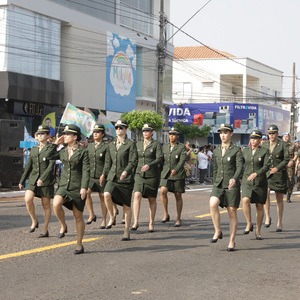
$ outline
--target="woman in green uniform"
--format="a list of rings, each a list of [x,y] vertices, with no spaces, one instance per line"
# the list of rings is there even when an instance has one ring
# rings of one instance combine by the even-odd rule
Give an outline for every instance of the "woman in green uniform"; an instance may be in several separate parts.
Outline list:
[[[215,231],[213,238],[209,242],[214,243],[223,238],[223,234],[220,225],[220,217],[219,206],[227,208],[230,220],[230,238],[227,251],[235,251],[235,239],[238,223],[237,212],[240,202],[240,180],[239,180],[243,167],[243,159],[240,147],[233,145],[231,138],[233,134],[233,129],[231,125],[227,124],[221,124],[219,129],[222,145],[216,148],[214,152],[213,188],[210,199],[210,205],[211,217],[214,225]]]
[[[245,167],[242,183],[242,192],[243,210],[247,221],[247,225],[244,234],[249,234],[250,231],[253,231],[253,224],[251,221],[251,208],[250,203],[256,203],[256,216],[257,220],[256,225],[257,225],[256,232],[256,239],[261,241],[261,227],[263,219],[264,213],[263,206],[266,202],[268,185],[267,181],[266,174],[269,168],[268,162],[269,158],[268,151],[259,147],[262,138],[262,134],[259,130],[255,130],[251,132],[250,139],[251,146],[245,148],[242,153],[243,155]]]
[[[105,165],[103,173],[100,178],[100,185],[104,186],[105,179],[107,173],[107,182],[104,189],[104,193],[105,203],[110,216],[110,220],[106,228],[109,229],[116,223],[115,217],[113,213],[113,203],[123,206],[125,217],[125,228],[122,240],[126,241],[130,240],[129,229],[132,215],[131,204],[131,199],[134,182],[134,175],[137,164],[137,152],[136,145],[132,140],[128,139],[126,135],[128,124],[126,120],[121,119],[116,122],[115,127],[117,136],[115,141],[109,144],[109,145],[105,161]]]
[[[271,223],[270,210],[270,192],[271,190],[275,191],[277,206],[278,221],[277,224],[276,232],[282,232],[282,221],[284,204],[283,203],[283,196],[287,191],[287,181],[288,177],[287,173],[286,166],[289,162],[290,155],[289,154],[289,147],[287,143],[283,141],[278,139],[278,127],[275,125],[270,125],[268,129],[269,141],[264,144],[262,148],[269,150],[270,160],[270,170],[267,174],[268,180],[268,191],[267,200],[265,206],[265,215],[266,213],[265,227],[270,227]]]
[[[184,168],[184,164],[186,160],[186,153],[187,153],[185,145],[181,144],[179,141],[179,131],[175,128],[171,128],[169,131],[169,137],[170,143],[163,145],[163,168],[161,174],[161,179],[160,183],[161,189],[161,200],[164,212],[164,216],[161,222],[164,223],[170,221],[170,217],[168,213],[168,197],[167,193],[170,192],[174,193],[176,201],[177,218],[174,227],[181,227],[181,216],[183,205],[182,195],[185,191],[185,180],[186,176]]]
[[[55,195],[53,202],[54,211],[61,225],[60,233],[58,237],[63,238],[67,232],[67,228],[64,211],[62,205],[73,211],[75,221],[77,236],[77,245],[74,254],[80,254],[84,252],[84,248],[82,244],[83,234],[84,236],[85,225],[83,217],[83,213],[89,182],[90,175],[88,151],[78,143],[81,139],[81,131],[79,127],[71,124],[65,127],[62,136],[56,139],[55,144],[53,144],[53,157],[62,161],[63,165],[63,169],[59,183],[59,187]],[[58,151],[56,151],[57,146],[63,143],[68,146]]]
[[[105,127],[101,124],[94,124],[93,133],[94,143],[89,143],[87,149],[89,153],[90,169],[90,176],[89,187],[87,193],[86,205],[89,211],[89,218],[86,224],[90,225],[93,221],[96,222],[96,216],[94,212],[92,199],[91,195],[92,191],[94,192],[98,192],[101,204],[102,216],[102,222],[99,229],[105,229],[106,225],[107,208],[106,208],[104,200],[104,185],[102,188],[100,185],[100,176],[102,175],[105,161],[105,157],[108,146],[109,145],[102,140],[105,136]]]
[[[48,227],[51,216],[51,209],[50,202],[54,195],[54,181],[55,183],[54,171],[55,161],[49,159],[50,149],[50,144],[46,142],[50,137],[50,128],[45,125],[41,125],[38,127],[37,136],[39,141],[39,145],[32,148],[30,154],[29,159],[19,184],[19,188],[23,189],[26,179],[29,177],[27,184],[25,195],[25,199],[26,207],[33,223],[29,231],[32,234],[39,225],[35,212],[34,197],[39,197],[41,200],[44,212],[45,221],[42,233],[38,236],[41,238],[49,236]]]
[[[143,140],[138,142],[137,143],[138,163],[136,171],[134,189],[134,202],[133,206],[134,212],[134,223],[131,229],[134,231],[138,229],[139,225],[139,219],[140,205],[142,197],[144,198],[148,198],[149,204],[150,219],[149,226],[149,232],[154,232],[154,222],[156,211],[157,205],[156,200],[160,179],[161,168],[162,158],[162,151],[161,144],[157,141],[153,140],[153,135],[154,129],[151,124],[144,124],[142,129],[143,135]]]

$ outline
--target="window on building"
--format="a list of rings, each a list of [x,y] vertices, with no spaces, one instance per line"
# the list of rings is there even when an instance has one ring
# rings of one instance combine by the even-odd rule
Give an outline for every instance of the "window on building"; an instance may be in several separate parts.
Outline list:
[[[153,0],[147,0],[149,1],[141,0],[120,0],[120,24],[135,30],[149,35],[153,35]]]
[[[116,8],[116,0],[49,0],[57,3],[76,10],[81,12],[109,22],[112,23],[116,23],[116,12],[115,14]]]
[[[203,89],[212,89],[214,86],[214,82],[202,82],[202,85]]]

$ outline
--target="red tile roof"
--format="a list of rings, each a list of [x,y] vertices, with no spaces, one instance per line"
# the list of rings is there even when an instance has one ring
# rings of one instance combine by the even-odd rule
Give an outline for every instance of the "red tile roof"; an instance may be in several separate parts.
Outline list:
[[[189,47],[175,47],[174,55],[174,59],[193,59],[202,58],[200,59],[207,58],[224,58],[224,56],[231,57],[235,57],[235,56],[229,53],[215,49],[211,47],[203,46],[191,46]]]

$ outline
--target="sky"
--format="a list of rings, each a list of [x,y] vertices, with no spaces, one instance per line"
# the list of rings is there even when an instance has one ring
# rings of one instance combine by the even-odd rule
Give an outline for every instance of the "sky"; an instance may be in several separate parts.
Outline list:
[[[209,46],[232,54],[237,57],[246,57],[250,58],[284,72],[284,76],[292,76],[293,72],[293,61],[296,65],[296,76],[300,75],[300,42],[299,38],[300,20],[299,16],[300,10],[300,0],[211,0],[196,16],[185,25],[182,29],[197,40]],[[196,12],[210,0],[170,0],[170,22],[179,27],[180,27]],[[200,44],[183,33],[179,32],[174,36],[173,42],[174,46],[196,46]],[[292,79],[283,78],[283,96],[288,97],[292,97]],[[296,80],[295,89],[296,93],[296,97],[300,97],[300,80]]]

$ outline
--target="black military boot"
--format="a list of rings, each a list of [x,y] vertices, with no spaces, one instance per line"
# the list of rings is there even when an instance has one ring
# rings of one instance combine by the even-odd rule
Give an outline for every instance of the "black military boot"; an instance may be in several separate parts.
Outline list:
[[[287,196],[287,202],[290,203],[291,203],[290,197],[292,196],[289,194]]]

